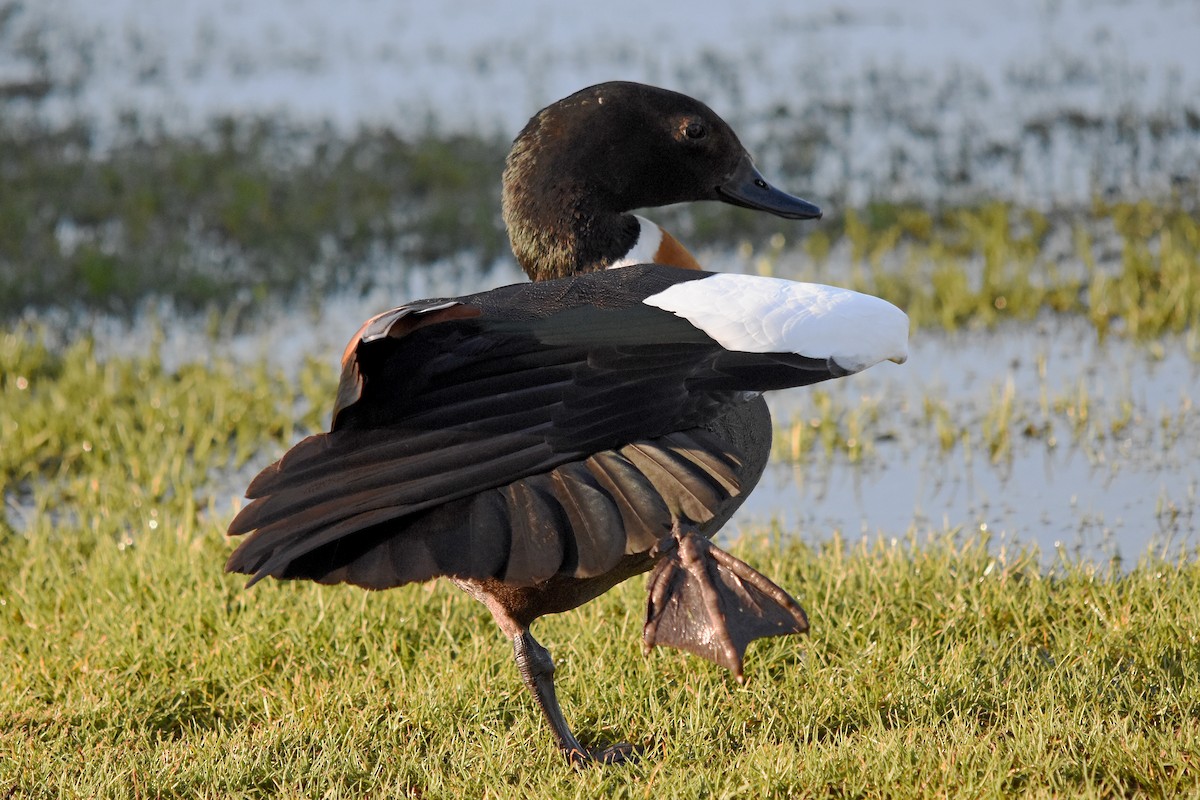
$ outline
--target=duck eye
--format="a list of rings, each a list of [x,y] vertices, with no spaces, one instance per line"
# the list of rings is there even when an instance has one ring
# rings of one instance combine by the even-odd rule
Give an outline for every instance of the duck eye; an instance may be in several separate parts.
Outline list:
[[[691,121],[686,126],[684,130],[685,135],[690,139],[696,140],[704,138],[707,134],[707,130],[703,123],[696,121]]]

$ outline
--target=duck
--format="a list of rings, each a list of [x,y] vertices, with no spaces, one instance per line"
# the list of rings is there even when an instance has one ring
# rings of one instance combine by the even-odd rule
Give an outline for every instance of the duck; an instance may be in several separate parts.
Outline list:
[[[717,201],[795,220],[818,219],[819,207],[768,184],[730,126],[704,103],[675,91],[629,82],[608,82],[584,89],[539,110],[517,136],[504,165],[501,207],[514,255],[531,281],[473,294],[408,302],[367,319],[345,348],[330,430],[306,437],[253,479],[228,534],[244,537],[226,561],[226,571],[250,575],[249,586],[267,577],[383,589],[444,577],[484,605],[512,645],[518,673],[546,721],[558,749],[574,767],[637,758],[633,744],[587,747],[573,735],[555,693],[553,658],[530,632],[537,618],[578,608],[631,577],[650,572],[643,644],[675,646],[729,668],[740,683],[747,644],[760,637],[806,633],[810,626],[804,609],[782,587],[710,541],[760,479],[770,453],[772,426],[762,392],[812,385],[907,357],[908,319],[885,300],[834,287],[706,270],[675,237],[634,210],[684,202]]]

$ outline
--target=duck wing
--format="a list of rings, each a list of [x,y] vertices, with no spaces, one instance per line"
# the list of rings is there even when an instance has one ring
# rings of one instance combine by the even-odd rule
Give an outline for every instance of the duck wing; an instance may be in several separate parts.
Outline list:
[[[305,439],[254,479],[229,533],[250,535],[230,557],[226,569],[253,575],[353,582],[378,588],[442,575],[503,578],[517,584],[535,583],[557,573],[600,574],[628,552],[645,552],[663,535],[675,514],[700,523],[713,516],[724,500],[738,493],[739,452],[696,427],[727,409],[745,391],[802,385],[846,374],[833,359],[792,354],[729,351],[692,321],[643,301],[673,286],[708,274],[649,265],[512,287],[460,298],[430,300],[399,307],[367,322],[346,352],[332,431]]]

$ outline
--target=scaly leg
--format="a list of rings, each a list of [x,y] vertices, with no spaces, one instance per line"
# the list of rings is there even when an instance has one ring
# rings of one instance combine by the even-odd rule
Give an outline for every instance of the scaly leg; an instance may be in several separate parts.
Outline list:
[[[634,755],[633,747],[628,744],[618,744],[599,751],[592,751],[582,746],[570,731],[558,702],[553,680],[555,667],[549,652],[536,641],[527,629],[513,637],[515,661],[524,683],[529,689],[551,728],[557,744],[572,765],[578,769],[596,761],[603,763],[616,763],[631,759]]]

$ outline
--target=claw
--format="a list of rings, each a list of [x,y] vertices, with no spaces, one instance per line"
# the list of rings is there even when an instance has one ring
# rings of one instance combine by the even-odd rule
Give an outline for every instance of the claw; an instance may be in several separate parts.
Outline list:
[[[602,749],[590,750],[585,752],[575,751],[567,755],[571,764],[575,769],[580,770],[599,764],[604,765],[629,763],[638,759],[641,749],[629,743],[618,743]]]
[[[644,648],[647,652],[657,644],[672,646],[705,658],[732,671],[740,684],[744,683],[743,658],[748,643],[758,638],[808,632],[808,618],[800,605],[783,590],[749,565],[717,547],[694,530],[684,530],[677,520],[673,530],[656,545],[657,562],[651,574],[644,637]]]

